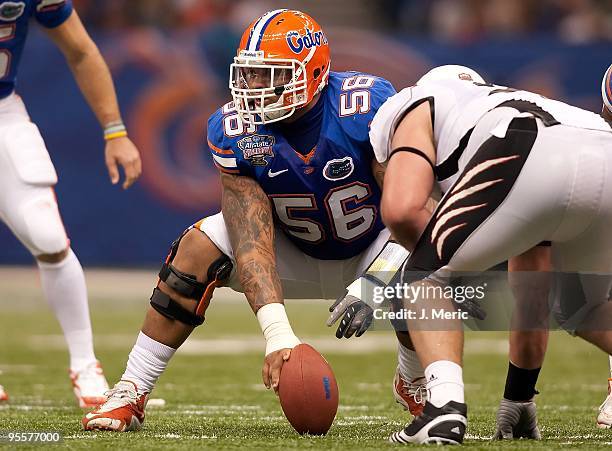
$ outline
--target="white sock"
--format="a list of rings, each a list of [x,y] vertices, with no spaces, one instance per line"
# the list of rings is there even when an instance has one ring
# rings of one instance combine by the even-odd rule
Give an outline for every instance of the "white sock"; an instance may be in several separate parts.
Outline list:
[[[411,382],[418,378],[424,377],[424,370],[415,351],[410,349],[398,342],[398,362],[401,376],[405,380]]]
[[[156,382],[159,377],[165,370],[168,363],[177,350],[154,340],[140,331],[136,342],[130,353],[125,371],[121,379],[131,381],[135,383],[139,394],[150,393],[153,389]]]
[[[66,258],[58,263],[48,263],[38,262],[42,287],[46,299],[58,320],[62,329],[68,346],[70,357],[70,368],[74,371],[81,370],[96,360],[93,348],[92,330],[90,320],[86,285],[83,268],[71,248]]]
[[[464,403],[464,386],[462,376],[462,367],[455,363],[447,360],[441,360],[431,363],[425,370],[425,375],[427,379],[427,387],[429,394],[428,400],[436,407],[442,407],[451,400],[457,402]]]
[[[612,378],[612,355],[609,356],[610,373],[610,378]]]

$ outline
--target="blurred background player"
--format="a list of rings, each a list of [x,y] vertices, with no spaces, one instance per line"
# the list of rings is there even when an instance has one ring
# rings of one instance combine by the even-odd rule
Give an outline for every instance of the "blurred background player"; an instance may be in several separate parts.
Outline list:
[[[601,405],[599,409],[599,413],[597,419],[597,423],[598,427],[608,429],[612,428],[612,355],[609,356],[610,376],[608,379],[608,396]],[[612,65],[610,65],[604,75],[602,82],[601,91],[603,104],[602,109],[602,115],[606,120],[612,124]]]
[[[113,185],[119,181],[118,164],[125,170],[124,188],[128,188],[138,177],[141,171],[139,153],[129,139],[122,121],[110,73],[98,49],[88,35],[72,5],[71,0],[27,0],[18,2],[0,2],[0,171],[0,217],[36,259],[39,268],[43,291],[62,328],[70,353],[70,376],[75,394],[81,407],[93,406],[104,400],[104,392],[108,387],[99,363],[94,354],[86,286],[82,267],[71,248],[59,212],[53,188],[57,181],[57,175],[37,126],[31,122],[22,100],[14,91],[19,63],[28,32],[31,17],[44,27],[48,35],[63,53],[86,100],[104,129],[106,142],[105,160]],[[0,386],[0,400],[9,398]]]
[[[375,161],[368,134],[370,122],[375,112],[395,91],[389,81],[359,72],[332,72],[328,40],[322,29],[311,17],[298,11],[275,10],[262,15],[245,30],[231,69],[230,88],[234,100],[215,112],[208,121],[208,146],[222,179],[222,212],[193,225],[174,244],[159,274],[160,282],[154,290],[145,322],[129,357],[126,370],[105,403],[83,418],[84,429],[139,430],[144,420],[147,397],[177,349],[202,321],[215,287],[225,285],[244,293],[257,317],[267,342],[262,373],[265,386],[277,390],[280,370],[294,346],[300,343],[288,321],[283,302],[291,298],[336,299],[344,290],[345,285],[363,271],[388,241],[389,234],[383,227],[379,213],[381,171]]]

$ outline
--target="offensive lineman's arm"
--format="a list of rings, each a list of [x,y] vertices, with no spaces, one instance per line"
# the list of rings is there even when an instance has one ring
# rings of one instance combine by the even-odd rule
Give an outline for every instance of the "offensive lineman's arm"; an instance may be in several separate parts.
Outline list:
[[[383,220],[393,235],[407,250],[412,251],[431,216],[428,206],[434,183],[434,175],[430,164],[421,156],[406,152],[397,152],[389,158],[385,175],[385,181],[381,205]],[[429,103],[426,102],[414,109],[401,121],[394,134],[391,148],[410,147],[417,149],[425,154],[432,163],[436,161],[433,140],[433,127]]]
[[[74,10],[69,18],[62,24],[54,28],[45,29],[48,35],[63,53],[79,87],[89,105],[103,128],[108,128],[122,123],[121,117],[114,87],[110,72],[96,45],[91,39],[82,24],[76,12]],[[118,165],[122,166],[125,172],[125,180],[122,188],[126,189],[134,183],[141,173],[141,162],[138,150],[126,136],[107,140],[105,152],[105,160],[113,185],[119,181]]]
[[[289,359],[291,349],[300,343],[291,328],[284,308],[281,283],[276,267],[274,247],[274,223],[269,199],[255,180],[242,176],[221,174],[223,190],[222,203],[222,210],[236,262],[239,279],[245,295],[251,307],[256,314],[266,340],[266,355],[262,372],[262,376],[265,386],[277,390],[280,373],[283,362]]]
[[[276,262],[274,250],[274,226],[270,203],[266,195],[255,180],[242,176],[221,174],[223,190],[222,203],[222,210],[231,243],[235,256],[239,278],[246,297],[251,307],[255,313],[266,304],[278,303],[283,305],[283,298],[281,284],[276,268]]]

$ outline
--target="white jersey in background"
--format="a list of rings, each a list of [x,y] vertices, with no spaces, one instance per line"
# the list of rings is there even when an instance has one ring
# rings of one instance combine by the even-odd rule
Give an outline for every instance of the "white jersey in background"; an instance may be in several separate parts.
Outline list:
[[[377,160],[382,163],[386,161],[391,150],[391,137],[402,118],[410,111],[427,100],[431,104],[434,136],[434,143],[437,149],[436,176],[443,193],[457,180],[461,163],[465,164],[482,143],[491,136],[504,137],[509,124],[514,118],[524,116],[534,116],[542,120],[545,125],[563,124],[570,127],[611,132],[610,126],[600,115],[526,91],[521,91],[501,86],[467,82],[463,80],[443,79],[437,80],[433,78],[404,89],[392,97],[380,108],[371,125],[370,137]],[[502,105],[508,106],[493,121],[489,120],[484,128],[475,126],[488,112]]]

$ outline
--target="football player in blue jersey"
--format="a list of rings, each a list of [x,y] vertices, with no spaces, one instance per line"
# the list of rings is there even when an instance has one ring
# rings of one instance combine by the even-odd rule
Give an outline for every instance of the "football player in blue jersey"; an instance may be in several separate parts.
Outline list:
[[[266,341],[263,381],[267,387],[277,389],[281,365],[288,359],[292,348],[300,343],[287,318],[283,301],[292,298],[337,298],[387,244],[390,235],[381,222],[379,213],[381,169],[375,162],[368,135],[369,124],[378,108],[396,91],[387,80],[360,72],[331,72],[328,39],[319,25],[310,17],[298,11],[274,10],[253,21],[244,34],[231,70],[229,85],[234,100],[214,113],[208,123],[208,149],[220,171],[223,190],[222,212],[192,225],[174,244],[162,269],[145,320],[122,377],[111,392],[108,401],[82,419],[84,428],[123,431],[141,428],[147,397],[177,348],[203,320],[215,286],[227,286],[244,293],[258,319]],[[362,333],[358,327],[338,331],[346,336]]]
[[[98,49],[85,30],[70,0],[0,0],[0,171],[0,217],[36,259],[40,272],[43,291],[63,330],[70,354],[70,374],[74,391],[81,407],[95,406],[104,400],[104,393],[108,387],[100,366],[94,355],[85,281],[81,265],[71,249],[58,209],[53,189],[57,176],[38,128],[31,122],[22,100],[14,91],[18,68],[31,20],[35,18],[63,53],[85,98],[104,129],[106,142],[105,160],[113,185],[119,181],[118,166],[122,166],[125,172],[124,188],[129,187],[141,173],[139,152],[128,138],[121,117],[110,73]],[[0,400],[9,398],[0,386]]]

